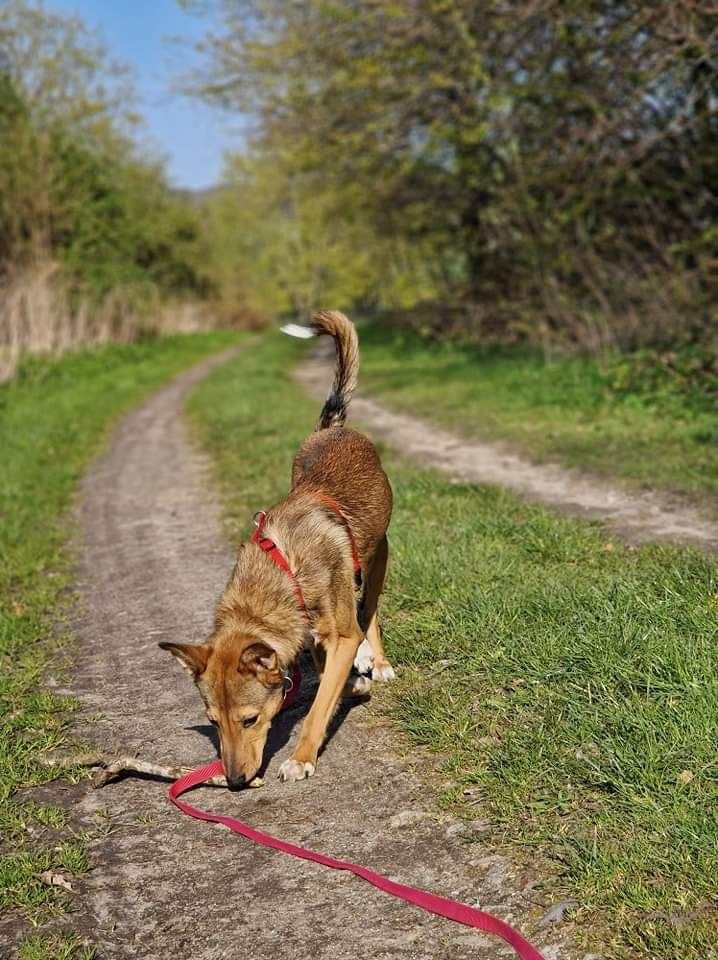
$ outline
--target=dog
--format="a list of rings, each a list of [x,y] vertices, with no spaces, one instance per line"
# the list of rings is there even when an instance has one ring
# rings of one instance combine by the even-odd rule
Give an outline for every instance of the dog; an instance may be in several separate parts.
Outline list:
[[[290,324],[285,332],[302,335],[326,334],[334,338],[336,353],[334,380],[314,431],[304,442],[293,460],[290,494],[261,514],[253,539],[240,545],[234,570],[217,606],[213,630],[207,642],[199,644],[159,643],[190,672],[205,704],[208,720],[218,729],[222,759],[229,789],[236,790],[250,783],[260,770],[271,722],[281,708],[293,665],[306,645],[312,650],[320,684],[291,757],[281,764],[278,776],[285,783],[312,777],[327,729],[343,691],[364,693],[371,682],[360,676],[349,682],[353,664],[376,680],[393,680],[394,671],[384,651],[377,616],[378,602],[384,586],[388,560],[387,530],[392,513],[392,490],[373,443],[360,433],[345,427],[347,408],[357,381],[359,354],[357,333],[351,321],[339,311],[315,313],[308,328]],[[357,602],[358,580],[364,588]]]

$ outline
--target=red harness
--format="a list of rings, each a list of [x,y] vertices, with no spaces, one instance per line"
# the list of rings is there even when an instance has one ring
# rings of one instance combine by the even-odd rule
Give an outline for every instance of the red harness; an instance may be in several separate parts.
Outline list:
[[[251,539],[288,577],[292,585],[297,606],[304,620],[309,622],[309,616],[301,587],[284,554],[271,538],[263,536],[263,530],[267,517],[267,511],[259,511],[254,518],[255,528]],[[351,549],[356,589],[360,589],[362,582],[362,572],[355,541],[348,521],[339,504],[330,497],[322,493],[318,493],[314,496],[337,515],[343,524],[347,533]],[[283,709],[290,707],[296,698],[301,681],[301,674],[298,662],[294,662],[291,677],[287,673],[287,679],[290,684],[285,690]]]
[[[256,528],[252,535],[251,540],[261,548],[288,577],[293,587],[297,606],[304,619],[308,621],[309,617],[301,588],[286,558],[274,541],[262,534],[267,515],[267,511],[261,511],[255,515],[254,522]]]
[[[293,588],[298,609],[307,622],[309,617],[301,588],[285,556],[274,541],[267,537],[263,536],[263,530],[267,517],[267,511],[259,511],[254,517],[255,529],[250,540],[260,547],[289,578]],[[337,502],[328,495],[318,492],[313,497],[332,511],[340,520],[346,531],[351,549],[355,585],[358,590],[362,584],[362,570],[354,537],[348,519]]]

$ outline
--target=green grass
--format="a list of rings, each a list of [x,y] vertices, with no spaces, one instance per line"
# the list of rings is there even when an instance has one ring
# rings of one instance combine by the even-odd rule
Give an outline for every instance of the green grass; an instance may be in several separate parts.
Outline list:
[[[374,325],[362,329],[362,385],[394,407],[432,418],[462,435],[506,440],[537,460],[552,459],[641,486],[661,487],[715,504],[718,491],[718,410],[696,404],[669,385],[653,391],[631,392],[619,387],[626,378],[626,367],[613,360],[608,366],[590,358],[561,357],[547,363],[541,356],[517,350],[481,349],[428,342],[413,334],[397,332]]]
[[[581,903],[577,918],[601,956],[648,956],[665,960],[699,960],[718,956],[715,899],[718,887],[718,573],[712,560],[691,551],[665,548],[626,549],[609,539],[599,526],[561,518],[494,489],[456,483],[385,456],[397,498],[391,530],[392,564],[383,616],[387,646],[403,673],[390,698],[394,715],[416,744],[440,755],[446,780],[446,797],[468,816],[491,818],[493,840],[539,861],[548,856],[554,864],[553,895],[558,900],[568,892]],[[292,454],[316,418],[317,408],[286,376],[299,348],[274,338],[211,376],[192,395],[188,412],[216,461],[225,492],[230,529],[236,535],[249,533],[251,514],[286,492]],[[608,943],[595,944],[593,932],[616,928]]]
[[[62,909],[66,894],[41,882],[38,875],[49,869],[79,875],[90,867],[82,841],[67,827],[65,814],[56,806],[21,800],[17,789],[49,782],[57,774],[39,761],[44,752],[63,745],[73,701],[46,690],[46,681],[63,669],[59,656],[68,632],[61,619],[68,608],[71,558],[67,548],[68,512],[78,480],[89,458],[97,451],[112,419],[182,368],[234,341],[228,334],[203,334],[152,340],[128,346],[111,346],[68,356],[56,361],[33,360],[22,367],[14,380],[0,387],[0,668],[0,908],[17,909],[35,923]],[[74,940],[63,954],[65,939],[59,938],[56,952],[37,953],[31,943],[22,956],[87,956]]]
[[[96,950],[74,934],[53,934],[29,937],[21,946],[18,955],[18,960],[92,960],[96,955]]]

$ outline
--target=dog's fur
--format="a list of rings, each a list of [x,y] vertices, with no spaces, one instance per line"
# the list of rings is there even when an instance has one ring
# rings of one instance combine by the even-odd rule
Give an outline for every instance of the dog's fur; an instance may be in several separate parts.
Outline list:
[[[373,662],[373,678],[390,679],[394,674],[383,650],[377,620],[377,603],[384,584],[388,555],[386,532],[391,514],[392,492],[374,447],[364,435],[344,427],[347,407],[356,384],[358,365],[358,342],[355,328],[343,314],[327,310],[312,317],[312,330],[334,337],[337,357],[334,381],[314,432],[307,438],[293,460],[291,493],[268,511],[262,534],[272,539],[283,552],[301,588],[311,623],[301,616],[290,579],[255,543],[242,543],[231,579],[220,599],[211,636],[204,645],[163,643],[159,646],[173,653],[193,676],[207,709],[208,719],[220,729],[221,753],[229,786],[236,789],[252,780],[260,768],[270,724],[282,706],[285,677],[304,646],[309,643],[322,679],[292,757],[281,765],[279,776],[289,782],[313,775],[319,750],[361,644],[363,665]],[[351,547],[345,526],[335,512],[316,496],[325,493],[340,506],[351,527],[363,573],[364,593],[357,609]]]

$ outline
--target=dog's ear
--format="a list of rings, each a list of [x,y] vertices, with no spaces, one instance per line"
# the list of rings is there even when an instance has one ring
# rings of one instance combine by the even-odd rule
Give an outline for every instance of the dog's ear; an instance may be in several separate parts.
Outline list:
[[[245,649],[240,658],[239,668],[240,672],[249,672],[254,673],[259,681],[267,686],[276,686],[282,682],[282,673],[279,667],[277,652],[264,643],[254,643]]]
[[[190,644],[166,642],[160,642],[159,647],[172,653],[189,672],[196,678],[200,676],[206,668],[209,656],[212,649],[211,645],[207,644]]]

